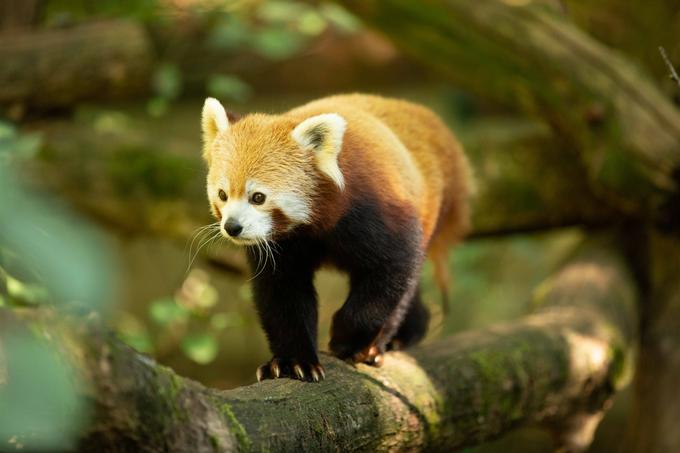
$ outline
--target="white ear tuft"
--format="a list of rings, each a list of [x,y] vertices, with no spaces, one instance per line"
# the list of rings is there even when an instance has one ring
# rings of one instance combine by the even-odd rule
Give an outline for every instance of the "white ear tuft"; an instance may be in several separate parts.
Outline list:
[[[344,178],[338,164],[338,157],[342,147],[343,139],[347,124],[346,120],[337,113],[327,113],[311,117],[303,121],[295,127],[291,134],[292,138],[303,148],[314,152],[319,170],[326,174],[340,189],[344,189]]]
[[[228,130],[229,126],[228,118],[225,109],[217,99],[208,97],[203,104],[202,117],[203,149],[205,159],[208,159],[211,146],[217,135],[222,132]]]

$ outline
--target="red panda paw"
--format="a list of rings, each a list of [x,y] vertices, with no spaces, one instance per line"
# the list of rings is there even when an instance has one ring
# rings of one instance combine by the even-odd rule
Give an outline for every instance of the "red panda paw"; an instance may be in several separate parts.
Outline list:
[[[342,343],[334,339],[332,339],[329,346],[332,353],[337,357],[343,360],[349,361],[351,363],[362,363],[378,367],[382,366],[384,357],[385,348],[377,345],[375,341],[372,343],[358,350],[356,345]]]
[[[296,379],[309,382],[319,382],[325,378],[325,371],[323,367],[320,363],[311,363],[293,359],[287,359],[275,357],[268,362],[260,366],[257,370],[256,375],[258,382],[268,379],[286,378]]]
[[[356,353],[352,356],[352,360],[356,363],[363,363],[377,367],[382,366],[384,358],[384,352],[377,345],[371,345]]]

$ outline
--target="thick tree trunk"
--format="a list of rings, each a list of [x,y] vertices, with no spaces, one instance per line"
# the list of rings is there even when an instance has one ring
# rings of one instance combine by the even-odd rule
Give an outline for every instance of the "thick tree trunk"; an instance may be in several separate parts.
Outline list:
[[[680,416],[680,404],[678,404],[678,384],[680,380],[680,281],[680,242],[677,236],[666,236],[655,233],[651,235],[649,253],[650,292],[644,300],[643,334],[641,338],[640,357],[635,376],[635,399],[631,413],[628,445],[628,452],[671,452],[680,451],[680,432],[677,427]]]
[[[141,25],[125,21],[111,21],[81,25],[63,29],[33,30],[0,36],[0,100],[0,107],[15,116],[20,116],[20,111],[27,105],[40,109],[49,109],[69,106],[85,100],[110,99],[125,96],[131,96],[147,90],[154,57],[149,38]]]
[[[483,96],[531,111],[549,123],[570,152],[576,151],[593,185],[601,196],[623,213],[653,219],[662,224],[680,224],[680,114],[634,65],[579,30],[543,1],[513,2],[498,0],[480,0],[473,3],[465,0],[428,0],[417,2],[406,0],[346,0],[340,2],[386,34],[408,52],[435,67],[444,75]]]
[[[403,353],[389,353],[382,368],[353,367],[325,355],[322,361],[327,368],[327,379],[318,385],[282,379],[226,391],[211,390],[178,376],[124,346],[112,336],[102,332],[98,323],[84,324],[40,309],[22,312],[0,311],[0,332],[13,331],[6,326],[29,324],[60,346],[86,383],[84,393],[93,403],[93,420],[81,439],[82,450],[137,451],[402,451],[414,449],[450,450],[496,437],[521,424],[540,424],[551,428],[560,446],[571,452],[585,449],[610,398],[628,379],[633,344],[636,340],[636,289],[622,259],[601,243],[592,242],[537,291],[538,311],[522,320],[456,336]]]

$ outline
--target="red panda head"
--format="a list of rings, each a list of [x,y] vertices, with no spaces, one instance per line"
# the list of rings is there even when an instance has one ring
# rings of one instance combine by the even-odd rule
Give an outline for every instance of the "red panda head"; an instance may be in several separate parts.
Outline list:
[[[282,115],[251,114],[231,125],[224,109],[216,99],[208,98],[205,102],[202,115],[203,155],[208,164],[207,191],[213,213],[220,221],[222,234],[237,243],[246,245],[275,238],[301,224],[313,222],[315,201],[323,178],[330,181],[339,190],[344,189],[344,177],[338,165],[338,156],[341,151],[346,122],[339,114],[327,113],[300,120]]]

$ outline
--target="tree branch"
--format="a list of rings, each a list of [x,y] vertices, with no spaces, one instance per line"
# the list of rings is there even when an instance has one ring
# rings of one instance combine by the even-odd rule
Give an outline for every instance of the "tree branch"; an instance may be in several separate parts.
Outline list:
[[[458,335],[403,353],[388,353],[383,368],[353,367],[325,355],[322,360],[327,369],[327,379],[318,385],[282,379],[225,391],[212,390],[177,375],[120,343],[96,322],[85,323],[46,311],[0,311],[0,332],[12,331],[6,327],[28,323],[62,348],[86,384],[84,394],[93,402],[94,418],[80,441],[82,449],[158,451],[206,450],[235,451],[375,451],[421,449],[453,449],[494,438],[521,424],[540,424],[550,428],[561,446],[577,452],[587,446],[595,426],[613,393],[627,382],[637,322],[635,313],[636,289],[622,259],[604,244],[592,242],[537,290],[538,311],[519,321]]]
[[[151,42],[143,28],[134,22],[118,20],[93,23],[62,29],[32,30],[28,33],[6,34],[0,40],[0,59],[3,63],[0,67],[0,107],[8,110],[10,116],[20,117],[27,105],[41,109],[57,108],[71,105],[83,100],[108,99],[139,94],[147,91],[154,58]]]
[[[664,61],[669,69],[669,77],[677,83],[680,88],[680,78],[678,75],[663,46],[659,46],[659,51]]]

